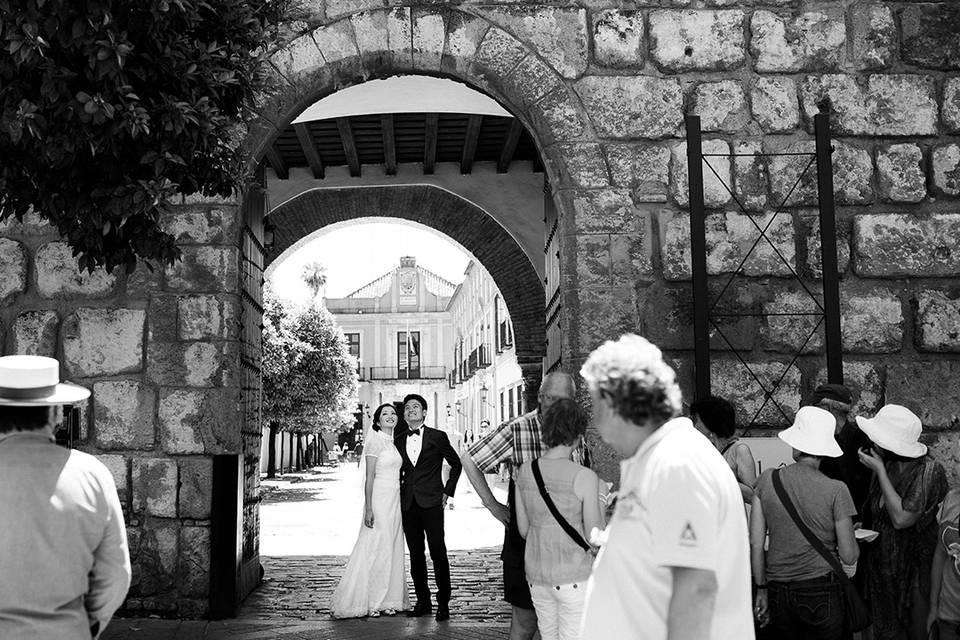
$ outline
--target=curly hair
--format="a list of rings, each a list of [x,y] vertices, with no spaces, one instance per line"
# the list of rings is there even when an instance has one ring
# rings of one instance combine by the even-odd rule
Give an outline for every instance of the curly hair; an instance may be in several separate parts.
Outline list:
[[[636,425],[659,425],[681,413],[681,394],[672,368],[665,363],[660,349],[642,337],[632,334],[626,334],[617,341],[608,341],[593,351],[580,371],[590,388],[610,400],[614,410],[624,419]]]
[[[588,416],[578,403],[570,399],[559,399],[544,413],[541,428],[541,436],[544,446],[550,448],[562,445],[572,445],[585,433],[588,422]]]

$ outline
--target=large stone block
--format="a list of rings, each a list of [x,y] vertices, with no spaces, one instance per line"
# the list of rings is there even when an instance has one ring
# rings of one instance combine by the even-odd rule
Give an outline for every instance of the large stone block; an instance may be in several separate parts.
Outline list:
[[[740,84],[732,80],[723,80],[715,82],[706,82],[698,85],[694,92],[693,99],[693,113],[699,115],[701,119],[701,130],[709,132],[719,131],[736,132],[744,128],[750,118],[744,91]]]
[[[870,152],[862,148],[834,140],[832,161],[834,169],[834,194],[838,204],[867,204],[872,202],[874,198],[873,183],[873,162]]]
[[[831,128],[836,134],[860,136],[924,136],[937,134],[938,112],[934,79],[928,76],[901,74],[870,75],[865,88],[861,87],[852,76],[828,74],[819,76],[808,76],[800,85],[801,102],[805,116],[811,124],[814,116],[819,112],[819,104],[828,97],[832,107]]]
[[[823,274],[822,263],[822,251],[819,212],[815,210],[810,212],[802,211],[799,216],[802,228],[801,232],[805,234],[807,251],[802,267],[803,275],[820,280]],[[837,220],[835,240],[836,248],[837,270],[838,277],[843,278],[849,268],[850,258],[850,225],[842,220]]]
[[[927,289],[919,292],[917,299],[916,329],[915,334],[916,345],[919,350],[938,352],[960,352],[960,297],[945,292]]]
[[[841,323],[843,353],[891,353],[899,351],[903,346],[904,320],[901,301],[894,293],[880,289],[859,293],[849,293],[844,291],[841,296]]]
[[[732,186],[730,163],[730,148],[725,140],[702,140],[702,153],[704,157],[702,163],[704,204],[708,208],[722,207],[730,201]],[[674,146],[671,153],[671,195],[680,207],[686,207],[689,203],[689,175],[687,157],[687,144],[685,140]]]
[[[934,277],[960,277],[960,214],[933,214],[925,218],[904,214],[857,215],[854,219],[854,266],[858,275],[870,277],[901,277],[905,276]]]
[[[912,359],[892,362],[887,367],[887,373],[885,395],[886,402],[900,404],[910,407],[921,419],[925,429],[942,429],[951,428],[955,430],[960,426],[960,385],[944,383],[960,379],[960,362],[948,360],[920,360]],[[929,398],[932,390],[936,390],[936,401],[918,402],[919,398]]]
[[[238,286],[239,252],[235,246],[209,246],[200,245],[182,247],[182,260],[167,268],[165,274],[168,288],[175,291],[192,292],[234,292]]]
[[[165,231],[174,236],[178,245],[191,244],[231,244],[236,242],[239,212],[234,208],[180,207],[164,215],[160,223]]]
[[[563,143],[546,150],[545,160],[559,178],[558,182],[561,187],[596,188],[609,186],[610,179],[605,157],[599,144],[585,143]]]
[[[771,200],[771,206],[815,206],[818,202],[818,191],[815,161],[811,163],[815,149],[815,143],[811,141],[798,141],[780,149],[772,143],[765,142],[765,152],[773,154],[812,154],[810,155],[774,155],[768,158],[768,170]]]
[[[753,117],[763,130],[768,133],[777,133],[790,132],[798,127],[800,120],[800,115],[796,83],[791,77],[758,77],[751,91],[751,101]]]
[[[593,14],[593,35],[594,59],[600,65],[618,68],[627,68],[642,67],[644,60],[644,26],[643,15],[636,11],[625,11],[617,9],[608,9]]]
[[[657,284],[647,290],[647,299],[653,303],[642,306],[642,334],[662,349],[673,350],[689,350],[694,343],[694,313],[692,291],[689,285],[665,285]],[[754,296],[749,287],[730,285],[720,298],[721,287],[712,286],[709,296],[714,314],[710,332],[710,348],[716,351],[728,351],[733,348],[747,352],[753,348],[756,328],[753,316],[735,317],[729,314],[742,313],[753,309],[755,304]]]
[[[12,330],[12,354],[37,355],[51,357],[56,357],[59,317],[56,311],[47,310],[21,312],[17,317]]]
[[[7,238],[0,238],[0,301],[5,301],[8,297],[26,291],[27,285],[27,256],[23,246],[17,241]]]
[[[98,446],[103,449],[153,449],[155,436],[156,394],[153,389],[133,380],[115,380],[94,383],[93,396],[95,407],[95,439]]]
[[[885,200],[895,202],[921,202],[926,196],[926,177],[923,167],[923,153],[918,145],[910,143],[901,143],[878,148],[876,160],[880,197]]]
[[[640,233],[610,234],[610,252],[612,285],[617,286],[624,286],[635,285],[639,279],[649,278],[653,274],[652,255],[652,240],[649,225],[649,216],[644,216],[645,220]]]
[[[874,361],[853,361],[843,360],[844,385],[850,389],[853,401],[852,414],[857,415],[872,415],[878,411],[883,404],[883,366]],[[828,379],[826,368],[821,368],[816,374],[811,385],[811,393],[818,385],[826,383]]]
[[[183,526],[180,531],[180,545],[178,559],[177,578],[177,592],[182,596],[201,598],[208,598],[210,586],[210,528],[199,526]]]
[[[818,353],[822,351],[824,343],[824,331],[821,322],[822,316],[808,314],[822,314],[822,294],[818,288],[811,292],[818,297],[815,299],[804,290],[777,290],[771,298],[763,303],[764,323],[761,329],[761,339],[765,350],[791,354],[800,353]]]
[[[756,10],[751,19],[751,51],[755,57],[755,69],[759,72],[794,72],[808,70],[832,70],[841,65],[846,45],[845,25],[841,15],[829,15],[823,12],[806,12],[788,19],[767,10]]]
[[[18,236],[39,236],[48,235],[52,236],[57,235],[56,228],[50,225],[31,207],[22,215],[22,220],[18,220],[12,215],[4,220],[0,220],[0,233],[7,233]]]
[[[944,195],[953,196],[960,195],[960,146],[954,143],[934,148],[932,155],[933,180],[935,188]]]
[[[953,2],[908,5],[900,12],[901,32],[901,52],[905,62],[928,68],[953,70],[960,69],[960,40],[957,36],[960,31],[960,8]]]
[[[679,82],[675,79],[644,76],[588,76],[577,82],[575,86],[577,92],[581,97],[599,135],[608,138],[640,138],[653,139],[678,136],[683,119],[683,97]]]
[[[573,233],[623,233],[640,231],[640,218],[627,191],[622,189],[607,189],[600,191],[565,191],[561,193],[561,198],[566,205],[566,210],[572,212]]]
[[[668,72],[729,70],[740,67],[745,60],[744,31],[744,13],[738,10],[688,10],[684,11],[654,10],[649,13],[649,35],[652,60],[662,69]]]
[[[942,103],[942,123],[947,133],[960,133],[960,78],[954,77],[945,79],[943,100]]]
[[[711,361],[711,372],[712,392],[716,395],[729,399],[735,406],[738,424],[745,426],[762,426],[785,427],[791,424],[793,416],[801,405],[801,371],[794,365],[787,368],[788,362],[769,361],[760,363],[748,362],[752,376],[739,360],[718,358]],[[779,379],[780,385],[774,387]],[[772,396],[767,399],[768,392]]]
[[[577,356],[584,356],[611,337],[616,337],[628,332],[636,333],[639,322],[638,306],[635,289],[631,287],[582,287],[576,290],[567,291],[564,295],[564,307],[571,310],[572,326],[564,332],[565,352]]]
[[[165,452],[173,454],[232,453],[239,451],[239,430],[237,426],[239,395],[235,390],[176,390],[166,389],[161,392],[159,407],[159,417],[161,429],[161,444]]]
[[[129,480],[129,465],[128,461],[124,456],[115,454],[100,454],[96,456],[98,460],[106,466],[110,471],[114,481],[122,508],[127,510],[130,497]]]
[[[210,515],[212,502],[212,475],[213,459],[208,457],[193,457],[180,460],[180,480],[179,513],[181,517],[197,519],[208,519]]]
[[[239,331],[239,313],[237,300],[232,297],[228,298],[200,295],[180,297],[177,302],[177,337],[182,340],[237,339]]]
[[[547,94],[529,109],[532,126],[541,135],[541,143],[545,145],[557,141],[576,140],[583,135],[585,128],[585,117],[580,106],[576,103],[567,89],[564,88]]]
[[[150,526],[136,529],[128,529],[128,536],[133,574],[129,596],[143,597],[161,594],[167,595],[175,587],[177,578],[176,571],[179,554],[179,537],[177,524],[171,521],[152,521]]]
[[[789,276],[796,268],[795,233],[791,217],[785,214],[749,215],[734,213],[711,214],[706,218],[707,272],[712,275],[731,273],[740,268],[745,276]],[[661,228],[665,228],[661,245],[663,274],[666,280],[690,279],[691,275],[690,228],[689,216],[681,214],[664,221],[665,216],[661,216]],[[761,240],[754,245],[761,228],[766,228],[765,236],[770,240]]]
[[[489,27],[489,23],[485,20],[459,12],[453,12],[449,17],[447,23],[447,31],[442,65],[444,69],[461,73],[465,72],[470,67],[478,49]]]
[[[91,273],[81,270],[69,246],[64,242],[51,242],[40,247],[36,256],[37,287],[41,296],[47,298],[70,296],[82,296],[88,298],[104,297],[110,295],[115,288],[117,280],[115,275],[109,274],[104,269],[98,269]]]
[[[896,53],[897,29],[891,8],[880,4],[862,4],[853,6],[850,10],[850,22],[852,26],[853,62],[859,70],[878,70],[886,68],[894,61]]]
[[[769,183],[766,164],[761,156],[757,155],[763,151],[759,142],[749,141],[734,142],[734,159],[733,163],[735,192],[737,202],[749,211],[762,211],[766,208]]]
[[[540,56],[563,77],[573,79],[582,75],[587,66],[588,36],[587,32],[586,11],[581,8],[568,8],[539,6],[507,7],[486,6],[477,9],[478,13],[508,32],[512,33]]]
[[[177,514],[178,468],[175,460],[166,458],[133,458],[132,463],[133,509],[135,513],[153,516],[174,518]]]
[[[635,201],[646,202],[665,202],[669,185],[669,172],[670,150],[662,145],[647,143],[618,143],[605,145],[606,156],[615,187],[629,188]]]
[[[145,311],[140,309],[105,309],[81,308],[67,317],[63,324],[63,337],[64,365],[73,377],[107,376],[141,371],[143,366],[143,343]]]
[[[235,367],[239,359],[237,342],[198,342],[176,342],[172,343],[150,342],[148,346],[147,379],[152,383],[163,386],[213,387],[236,385]]]

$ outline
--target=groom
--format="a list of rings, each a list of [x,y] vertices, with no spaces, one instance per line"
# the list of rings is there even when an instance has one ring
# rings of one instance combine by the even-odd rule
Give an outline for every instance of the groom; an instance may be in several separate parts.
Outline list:
[[[433,565],[437,590],[437,621],[448,620],[451,591],[449,565],[444,538],[444,508],[448,498],[453,497],[461,469],[461,463],[445,432],[423,425],[428,403],[421,395],[409,394],[404,399],[404,417],[409,429],[394,439],[401,456],[400,488],[403,529],[410,556],[411,572],[418,601],[407,616],[418,617],[432,612],[424,547],[425,535]],[[444,459],[450,466],[449,480],[443,485],[441,473]]]

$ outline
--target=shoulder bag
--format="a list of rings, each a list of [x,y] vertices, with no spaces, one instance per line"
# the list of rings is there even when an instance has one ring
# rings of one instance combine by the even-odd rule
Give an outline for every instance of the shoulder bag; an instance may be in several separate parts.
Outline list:
[[[559,511],[547,492],[539,466],[539,460],[536,459],[532,461],[532,472],[541,496],[543,499],[548,509],[562,529],[569,535],[571,539],[587,553],[593,553],[592,547],[585,541],[583,537],[563,516]]]
[[[777,495],[794,523],[813,548],[828,562],[834,573],[838,577],[842,587],[846,625],[850,631],[860,631],[869,627],[872,622],[870,610],[858,592],[855,586],[845,574],[839,561],[802,521],[795,507],[786,492],[779,476],[780,469],[775,469],[772,475],[773,485]]]

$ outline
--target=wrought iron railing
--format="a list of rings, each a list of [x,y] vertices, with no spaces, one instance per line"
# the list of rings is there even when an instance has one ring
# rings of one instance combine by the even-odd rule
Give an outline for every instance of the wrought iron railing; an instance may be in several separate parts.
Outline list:
[[[446,367],[440,366],[428,366],[416,368],[384,367],[370,367],[370,380],[420,379],[421,380],[443,380],[447,378]]]

